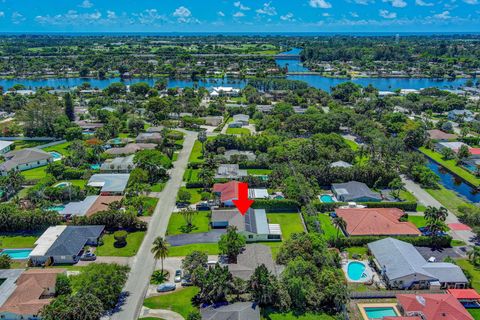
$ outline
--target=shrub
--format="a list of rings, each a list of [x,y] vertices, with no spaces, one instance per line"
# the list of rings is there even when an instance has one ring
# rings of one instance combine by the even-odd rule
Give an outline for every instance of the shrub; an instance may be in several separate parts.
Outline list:
[[[118,231],[114,232],[114,236],[113,234],[115,240],[114,247],[119,248],[125,247],[127,244],[127,238],[128,234],[127,231],[123,230]]]
[[[12,260],[11,260],[10,256],[6,255],[0,255],[0,269],[10,269]]]
[[[387,237],[377,236],[363,236],[361,237],[337,238],[332,238],[328,240],[330,245],[339,249],[343,249],[349,247],[354,247],[363,246],[369,243],[382,239]],[[435,245],[439,247],[445,248],[451,246],[452,237],[448,235],[440,238],[437,243],[432,237],[423,236],[415,237],[402,236],[404,237],[392,237],[399,240],[410,243],[415,246],[420,246],[431,247]]]
[[[260,209],[260,208],[264,209],[268,212],[273,212],[284,211],[286,212],[297,211],[299,207],[299,203],[297,201],[285,199],[281,200],[256,199],[254,203],[253,202],[252,208]]]
[[[155,271],[154,271],[151,277],[150,283],[153,284],[158,285],[163,283],[167,280],[169,275],[168,271],[165,271],[164,269],[163,274],[161,270],[157,270]]]

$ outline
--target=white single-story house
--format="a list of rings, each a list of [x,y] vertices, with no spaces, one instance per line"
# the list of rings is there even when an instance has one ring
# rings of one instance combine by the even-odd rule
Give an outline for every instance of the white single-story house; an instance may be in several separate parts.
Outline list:
[[[130,174],[94,174],[89,180],[87,185],[93,187],[98,187],[102,189],[100,194],[105,196],[110,195],[123,195],[127,186],[129,180]]]
[[[231,179],[239,179],[248,175],[246,170],[240,169],[238,164],[221,164],[218,168],[216,174],[214,178],[217,179],[224,179],[222,178]]]
[[[10,170],[16,170],[23,171],[47,165],[53,161],[53,156],[49,153],[39,149],[31,148],[27,148],[23,149],[7,152],[4,156],[6,161],[0,165],[0,171],[2,175],[6,175]]]
[[[11,149],[11,145],[15,142],[11,141],[8,141],[0,140],[0,155],[2,155],[10,151]]]
[[[119,157],[112,159],[108,159],[101,165],[100,170],[101,172],[110,173],[130,173],[135,167],[134,159],[135,155],[134,156],[133,154],[125,157]]]

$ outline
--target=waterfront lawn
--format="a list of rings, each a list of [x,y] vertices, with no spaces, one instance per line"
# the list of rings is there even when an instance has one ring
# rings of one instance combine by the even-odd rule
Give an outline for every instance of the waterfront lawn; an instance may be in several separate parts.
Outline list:
[[[34,248],[35,246],[35,242],[38,238],[38,236],[32,235],[28,236],[14,235],[4,235],[0,236],[0,247],[3,248],[13,249],[24,248]]]
[[[478,292],[480,292],[480,269],[472,265],[468,259],[460,259],[455,261],[457,265],[461,267],[463,271],[467,274],[467,279],[469,274],[470,278],[471,277],[470,281],[473,288],[474,289]]]
[[[270,175],[272,172],[272,170],[270,169],[247,169],[247,174],[250,175]]]
[[[113,234],[106,234],[102,237],[103,245],[97,247],[94,253],[98,256],[111,256],[128,257],[135,256],[142,242],[145,235],[145,231],[138,231],[134,232],[128,233],[127,240],[127,245],[122,248],[116,248],[114,245],[115,240]]]
[[[191,195],[190,203],[193,204],[200,202],[202,199],[201,195],[203,191],[203,189],[201,188],[190,188],[182,187],[179,189],[188,191]],[[177,201],[179,201],[178,196],[177,197]]]
[[[426,224],[427,223],[424,217],[425,216],[417,216],[409,215],[408,217],[408,221],[414,224],[417,228],[420,227],[424,227]]]
[[[328,214],[318,214],[318,219],[320,223],[322,229],[324,233],[326,238],[333,238],[337,237],[337,233],[339,237],[344,237],[344,236],[343,232],[337,230],[337,228],[333,225],[332,220]]]
[[[425,189],[428,193],[438,201],[446,208],[452,212],[457,215],[459,213],[457,208],[461,205],[473,205],[459,197],[454,191],[447,189],[439,184],[439,189]]]
[[[198,211],[197,215],[194,215],[192,223],[195,229],[188,233],[193,233],[208,232],[209,228],[211,212],[209,211]],[[172,235],[182,234],[186,232],[185,228],[186,224],[184,217],[179,213],[172,213],[168,226],[167,231],[167,235],[171,236]]]
[[[202,153],[202,145],[200,141],[196,140],[193,147],[192,151],[189,158],[189,162],[202,162],[204,161]]]
[[[167,249],[169,249],[168,256],[171,257],[183,257],[187,255],[193,251],[201,251],[206,253],[209,255],[218,255],[219,253],[218,244],[216,243],[200,243],[196,244],[193,244],[181,246],[171,246]]]
[[[25,170],[27,171],[22,171],[21,173],[25,178],[27,180],[38,180],[44,178],[46,175],[46,170],[47,166],[41,166],[43,167],[38,167],[33,169]]]
[[[71,153],[69,149],[71,142],[65,142],[60,144],[44,148],[42,149],[47,152],[52,152],[54,151],[59,153],[63,156],[66,156],[70,154]]]
[[[249,129],[245,128],[227,128],[226,133],[226,134],[239,135],[249,135],[251,133]]]
[[[281,228],[282,233],[282,237],[284,241],[290,239],[291,235],[295,233],[300,233],[304,232],[304,230],[301,219],[298,213],[268,213],[267,216],[268,222],[271,224],[279,224]]]
[[[151,309],[164,309],[173,311],[178,313],[186,319],[189,313],[195,310],[195,308],[192,304],[192,298],[199,293],[199,287],[186,287],[174,292],[148,298],[144,300],[144,306],[145,306]]]
[[[426,147],[422,147],[418,149],[420,151],[430,158],[455,174],[469,183],[475,186],[480,186],[480,179],[476,177],[476,176],[465,169],[461,167],[456,165],[456,159],[448,160],[444,160],[441,154],[437,152],[424,148]]]

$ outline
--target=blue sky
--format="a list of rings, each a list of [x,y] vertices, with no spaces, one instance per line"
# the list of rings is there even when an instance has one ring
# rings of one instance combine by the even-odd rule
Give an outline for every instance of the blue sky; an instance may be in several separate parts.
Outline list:
[[[219,32],[391,32],[465,32],[480,31],[480,0],[267,0],[244,0],[240,1],[212,0],[22,0],[0,0],[0,32]]]

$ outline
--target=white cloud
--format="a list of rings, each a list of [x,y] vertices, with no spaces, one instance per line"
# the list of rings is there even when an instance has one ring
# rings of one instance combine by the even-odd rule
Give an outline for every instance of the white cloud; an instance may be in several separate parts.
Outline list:
[[[226,15],[221,11],[218,11],[217,14],[218,16],[223,17]]]
[[[406,7],[407,5],[407,3],[403,0],[383,0],[383,2],[387,2],[391,4],[393,7],[402,8]]]
[[[375,0],[353,0],[356,4],[363,5],[368,5],[375,2],[373,1]]]
[[[107,10],[107,18],[110,19],[116,19],[117,17],[115,12],[113,11]]]
[[[11,16],[11,20],[13,24],[19,24],[27,19],[22,15],[22,14],[17,11],[14,11]]]
[[[464,0],[462,1],[468,4],[475,5],[476,5],[480,3],[479,0]]]
[[[239,11],[235,13],[234,12],[233,17],[238,18],[243,17],[246,15],[242,12]]]
[[[437,14],[436,13],[433,17],[437,19],[446,20],[451,18],[450,13],[449,11],[444,11],[441,13]]]
[[[322,16],[326,17],[330,17],[330,14],[325,12],[325,13],[322,14]]]
[[[351,12],[349,13],[351,17],[352,16],[354,18],[358,18],[359,16],[357,12]]]
[[[267,2],[269,3],[264,3],[262,8],[256,10],[256,13],[262,15],[273,16],[277,15],[277,12],[275,7],[271,6],[271,2]]]
[[[88,25],[101,23],[105,24],[111,22],[106,19],[102,19],[102,14],[97,11],[90,13],[83,13],[81,14],[74,10],[70,10],[64,14],[58,14],[53,16],[49,15],[43,16],[36,16],[35,19],[36,22],[43,25]],[[116,18],[115,12],[111,11],[107,11],[107,16],[109,19],[113,19],[112,13]]]
[[[93,3],[88,0],[84,0],[79,6],[79,7],[84,8],[89,8],[93,7]]]
[[[379,13],[380,16],[386,19],[395,19],[397,17],[397,13],[388,11],[389,10],[380,10]]]
[[[199,22],[196,18],[192,17],[192,14],[190,10],[184,6],[180,6],[174,11],[172,15],[178,19],[176,20],[180,23],[199,23]]]
[[[330,3],[325,0],[309,0],[309,5],[314,8],[318,8],[327,9],[332,7],[331,3]]]
[[[243,11],[247,11],[250,10],[250,7],[244,5],[239,1],[235,2],[234,1],[234,6],[239,9]]]
[[[2,11],[0,11],[0,18],[3,18],[5,15],[6,14]]]
[[[417,0],[415,1],[416,5],[421,6],[434,6],[434,3],[430,3],[423,0]]]
[[[294,14],[290,12],[284,15],[280,16],[280,19],[284,21],[295,21],[294,16]]]
[[[158,13],[157,9],[147,9],[139,13],[134,13],[133,16],[138,19],[138,23],[145,25],[151,25],[157,23],[155,22],[163,21],[167,21],[167,18],[163,15],[158,14]]]

